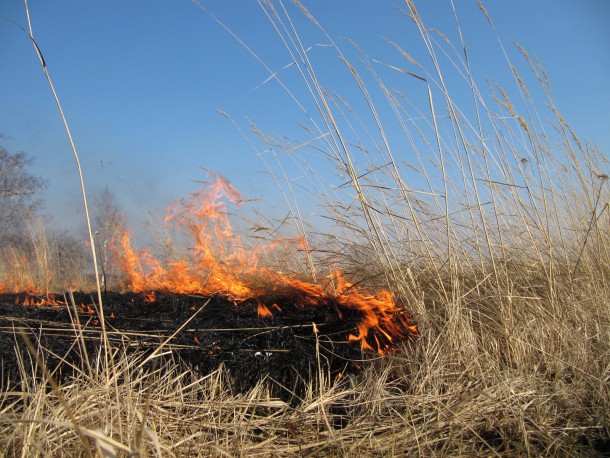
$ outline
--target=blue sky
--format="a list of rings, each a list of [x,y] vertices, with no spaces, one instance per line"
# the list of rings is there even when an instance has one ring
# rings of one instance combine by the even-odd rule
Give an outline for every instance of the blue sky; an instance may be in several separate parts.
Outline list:
[[[249,144],[218,110],[228,113],[246,131],[250,119],[268,133],[302,139],[303,116],[275,81],[266,81],[270,73],[234,38],[196,4],[185,0],[119,1],[29,0],[33,28],[70,125],[81,159],[91,200],[107,185],[132,220],[143,219],[148,211],[159,213],[173,200],[195,189],[192,181],[204,178],[201,166],[221,173],[248,198],[259,199],[273,218],[283,213],[280,193],[255,151],[266,150],[253,135]],[[513,38],[542,61],[550,78],[557,106],[576,132],[608,152],[610,148],[610,93],[606,86],[610,72],[610,3],[606,0],[515,0],[484,2],[515,62],[523,63],[511,45]],[[79,228],[83,225],[77,173],[67,138],[36,55],[26,36],[5,18],[27,25],[22,1],[8,0],[0,3],[0,132],[9,151],[26,151],[36,160],[31,172],[46,179],[49,184],[45,197],[48,212],[59,227]],[[382,0],[304,1],[317,20],[355,62],[358,54],[342,37],[350,37],[370,57],[396,66],[406,64],[384,38],[392,39],[421,63],[428,58],[412,23],[400,12],[403,2]],[[274,72],[290,64],[290,59],[257,1],[202,1],[203,5],[255,52]],[[457,12],[482,89],[486,80],[510,82],[506,64],[494,38],[475,1],[459,0]],[[333,48],[317,46],[327,41],[306,18],[286,2],[305,47],[314,46],[311,53],[324,85],[337,91],[357,109],[364,105]],[[425,23],[453,39],[457,37],[449,1],[416,2]],[[308,99],[291,66],[279,74],[300,99]],[[299,170],[287,164],[287,175],[298,177]],[[402,79],[388,75],[389,81],[400,88]]]

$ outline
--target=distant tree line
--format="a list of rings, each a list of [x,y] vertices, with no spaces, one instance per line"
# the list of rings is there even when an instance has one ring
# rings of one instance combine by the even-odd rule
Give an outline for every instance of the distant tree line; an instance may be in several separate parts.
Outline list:
[[[49,220],[43,216],[44,204],[41,195],[46,186],[45,180],[32,174],[29,170],[33,160],[26,152],[10,152],[4,145],[0,144],[0,292],[61,292],[69,288],[90,289],[93,281],[90,265],[90,258],[84,239],[67,231],[60,231],[49,227]],[[108,218],[113,220],[117,218],[112,194],[107,188],[99,199],[105,204],[98,221],[103,237],[107,238],[110,231],[109,223],[104,222]]]

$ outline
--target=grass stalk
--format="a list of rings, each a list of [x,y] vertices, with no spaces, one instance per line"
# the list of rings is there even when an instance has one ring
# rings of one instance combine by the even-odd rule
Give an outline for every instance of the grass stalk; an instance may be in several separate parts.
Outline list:
[[[61,118],[72,150],[77,168],[83,202],[84,213],[88,232],[96,284],[97,298],[99,306],[100,317],[100,321],[102,329],[102,338],[104,339],[105,357],[108,362],[107,348],[108,344],[105,329],[106,326],[104,313],[96,252],[96,245],[92,228],[85,188],[84,179],[79,157],[69,126],[47,68],[46,62],[38,45],[34,38],[28,4],[27,0],[24,0],[25,10],[27,19],[28,27],[27,33],[34,47],[40,62],[46,79],[48,83]],[[110,367],[107,363],[105,367]]]

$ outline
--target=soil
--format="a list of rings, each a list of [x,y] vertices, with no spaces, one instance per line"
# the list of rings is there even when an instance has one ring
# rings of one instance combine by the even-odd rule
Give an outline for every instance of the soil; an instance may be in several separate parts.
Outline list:
[[[260,318],[257,312],[258,302],[254,299],[236,304],[221,296],[201,296],[170,294],[157,294],[153,302],[148,301],[146,295],[131,293],[105,293],[103,297],[105,322],[111,346],[131,351],[152,352],[164,341],[173,358],[181,360],[199,374],[204,375],[223,365],[236,391],[243,391],[253,387],[263,378],[269,377],[275,381],[274,386],[285,393],[300,393],[317,370],[322,369],[335,378],[359,372],[366,362],[379,357],[375,352],[362,352],[359,342],[348,342],[348,335],[357,333],[356,326],[360,319],[360,312],[337,304],[330,298],[312,306],[310,300],[298,295],[260,298],[266,304],[274,304],[272,317]],[[72,375],[70,363],[82,368],[82,359],[77,338],[74,310],[65,296],[56,296],[64,305],[24,305],[24,294],[0,294],[0,358],[2,373],[1,383],[3,390],[20,381],[16,354],[28,355],[23,338],[19,334],[19,329],[24,330],[36,346],[44,348],[45,363],[59,382]],[[74,297],[87,353],[93,359],[101,346],[101,327],[94,294],[75,293]]]

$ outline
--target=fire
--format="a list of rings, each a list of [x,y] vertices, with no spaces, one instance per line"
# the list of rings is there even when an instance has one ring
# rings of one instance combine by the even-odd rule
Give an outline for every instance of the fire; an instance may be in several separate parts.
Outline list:
[[[18,294],[15,298],[15,304],[26,306],[43,307],[48,306],[52,307],[57,306],[65,306],[67,305],[65,301],[58,298],[53,294],[48,293],[44,295],[40,295],[30,292],[23,295]],[[78,313],[91,316],[95,315],[96,311],[88,304],[82,303],[76,306]]]
[[[234,235],[226,211],[226,203],[221,199],[225,198],[237,206],[242,201],[239,192],[219,176],[216,176],[216,182],[203,190],[193,193],[188,200],[179,200],[170,205],[166,212],[166,221],[176,232],[180,231],[194,242],[190,252],[177,259],[171,259],[162,264],[147,249],[136,253],[131,246],[131,235],[127,232],[123,233],[119,242],[120,248],[119,263],[127,276],[130,289],[136,292],[169,291],[186,294],[199,294],[224,293],[233,300],[241,300],[256,296],[256,292],[240,279],[241,275],[254,272],[258,262],[257,249],[247,249],[242,245],[238,236]],[[168,245],[171,249],[174,245],[169,241]]]
[[[13,256],[9,256],[8,259],[3,259],[4,263],[0,280],[0,293],[19,293],[24,291],[37,292],[41,291],[36,287],[36,283],[32,272],[34,272],[33,266],[31,266],[29,258],[23,254],[18,254]]]
[[[258,303],[258,314],[261,318],[274,316],[272,310],[282,312],[277,304],[264,304],[262,298],[268,292],[293,291],[303,298],[303,305],[314,307],[330,300],[345,307],[358,310],[362,316],[355,333],[349,336],[350,341],[359,342],[363,350],[375,351],[382,353],[392,346],[393,342],[418,334],[417,328],[408,315],[397,306],[391,293],[387,291],[380,291],[372,294],[350,283],[338,271],[331,274],[327,283],[335,285],[333,289],[299,279],[259,266],[259,255],[265,250],[272,250],[276,244],[265,246],[246,246],[232,229],[227,210],[228,202],[237,207],[244,201],[239,192],[227,181],[217,174],[211,174],[211,182],[185,199],[177,200],[167,208],[165,222],[179,240],[186,238],[189,242],[189,249],[180,251],[171,239],[166,242],[171,255],[163,259],[158,259],[148,250],[135,251],[132,246],[130,232],[124,231],[115,244],[115,261],[127,279],[127,287],[132,291],[146,294],[149,299],[154,301],[156,292],[166,292],[207,295],[222,294],[237,304],[248,299],[256,299]]]
[[[15,303],[27,306],[55,306],[66,305],[63,301],[59,300],[52,294],[47,294],[44,296],[38,296],[33,293],[26,293],[22,300],[18,295],[15,300]]]
[[[272,317],[273,315],[272,313],[266,305],[260,300],[257,300],[258,304],[257,311],[259,317],[263,318]]]

